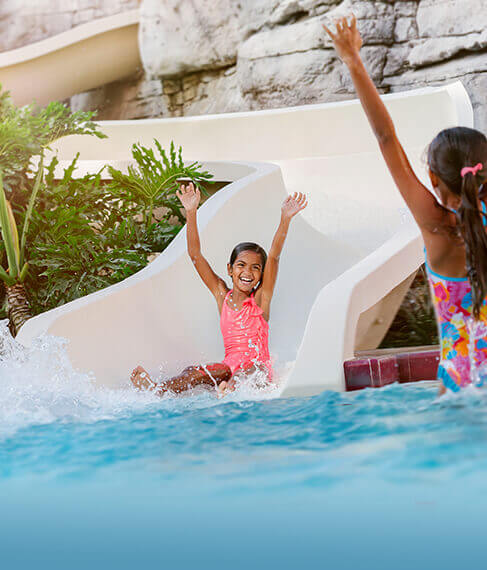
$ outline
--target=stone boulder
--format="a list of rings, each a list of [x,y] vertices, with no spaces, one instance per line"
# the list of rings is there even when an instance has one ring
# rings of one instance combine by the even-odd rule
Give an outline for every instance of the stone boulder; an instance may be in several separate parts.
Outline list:
[[[355,12],[364,41],[363,58],[380,92],[409,90],[416,87],[462,80],[472,98],[477,127],[487,129],[487,111],[484,104],[487,73],[487,0],[185,0],[142,0],[140,42],[146,74],[126,90],[126,99],[114,96],[118,89],[107,89],[104,97],[93,93],[87,101],[119,101],[120,119],[126,114],[145,116],[152,112],[170,116],[267,108],[350,99],[356,95],[347,70],[337,57],[322,27],[323,22],[332,26],[335,18]],[[66,0],[73,6],[88,8],[88,4],[101,4],[104,0]],[[104,111],[111,118],[116,118],[107,104]],[[27,3],[27,0],[11,0],[15,3]],[[39,0],[44,6],[49,0]],[[135,0],[116,0],[128,3]]]
[[[331,8],[341,3],[342,0],[323,0],[319,2],[315,0],[245,0],[243,3],[243,21],[249,33],[278,26],[282,26],[295,23],[305,18],[323,14],[327,12]]]
[[[485,0],[420,0],[417,13],[417,23],[420,36],[434,38],[440,36],[463,36],[473,33],[482,33],[487,27],[487,6]]]
[[[362,0],[344,0],[343,2],[326,12],[326,20],[331,24],[335,18],[344,17],[354,13],[357,19],[359,28],[365,44],[383,44],[390,45],[394,42],[395,16],[393,4],[378,1]]]
[[[151,75],[163,78],[199,70],[230,66],[236,59],[238,46],[242,39],[243,32],[240,24],[241,8],[240,3],[233,0],[203,0],[183,2],[179,0],[144,0],[141,9],[140,38],[141,54],[145,69]]]
[[[303,51],[298,51],[281,55],[280,57],[239,58],[237,66],[240,87],[253,109],[332,101],[350,98],[354,91],[350,77],[345,67],[332,50],[327,49]],[[379,46],[364,47],[363,57],[367,66],[376,80],[381,77],[386,58],[386,48]]]
[[[447,60],[462,52],[473,51],[480,51],[487,48],[487,30],[481,33],[473,33],[466,36],[455,36],[429,39],[419,45],[415,46],[411,51],[408,59],[411,66],[416,68]]]

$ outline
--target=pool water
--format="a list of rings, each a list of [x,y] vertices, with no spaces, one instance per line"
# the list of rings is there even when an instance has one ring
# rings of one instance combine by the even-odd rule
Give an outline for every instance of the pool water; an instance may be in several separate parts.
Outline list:
[[[62,340],[45,337],[28,350],[17,346],[2,329],[0,371],[0,568],[120,568],[227,568],[434,569],[483,564],[487,481],[487,393],[474,390],[438,401],[434,385],[426,383],[345,394],[327,392],[311,398],[277,399],[274,394],[261,394],[261,401],[245,391],[220,401],[207,394],[161,399],[129,389],[111,390],[96,388],[90,378],[71,370]]]

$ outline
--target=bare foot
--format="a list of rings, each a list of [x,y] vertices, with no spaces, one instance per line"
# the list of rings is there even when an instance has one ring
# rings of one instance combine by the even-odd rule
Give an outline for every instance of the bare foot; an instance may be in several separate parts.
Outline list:
[[[133,371],[130,378],[135,388],[142,391],[152,390],[156,387],[156,383],[152,381],[149,375],[143,367],[137,366]]]
[[[220,383],[217,388],[217,394],[218,398],[221,398],[225,396],[229,393],[235,391],[236,387],[236,382],[234,378],[229,379],[231,380],[220,382]]]

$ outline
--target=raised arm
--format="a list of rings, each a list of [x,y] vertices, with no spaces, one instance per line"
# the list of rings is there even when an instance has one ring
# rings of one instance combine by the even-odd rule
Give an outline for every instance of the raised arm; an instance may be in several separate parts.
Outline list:
[[[336,30],[335,34],[325,26],[324,28],[333,41],[336,50],[339,56],[348,68],[356,90],[374,133],[377,139],[383,156],[390,172],[397,186],[418,224],[423,231],[433,229],[445,213],[437,204],[436,200],[416,176],[402,146],[397,137],[393,121],[382,100],[360,56],[360,49],[362,45],[362,39],[357,28],[356,18],[352,15],[350,24],[345,17],[335,21]]]
[[[214,272],[208,262],[202,254],[197,223],[197,209],[200,202],[200,192],[191,182],[186,186],[182,185],[176,193],[184,208],[186,213],[186,225],[187,247],[188,253],[199,275],[205,284],[212,293],[217,301],[220,310],[227,288],[225,282]]]
[[[273,239],[269,252],[262,279],[262,283],[255,295],[256,301],[263,311],[265,320],[269,320],[270,306],[278,273],[279,261],[280,257],[287,235],[290,223],[293,217],[307,206],[307,200],[306,195],[299,193],[295,193],[286,198],[283,203],[281,210],[281,217],[280,222]]]

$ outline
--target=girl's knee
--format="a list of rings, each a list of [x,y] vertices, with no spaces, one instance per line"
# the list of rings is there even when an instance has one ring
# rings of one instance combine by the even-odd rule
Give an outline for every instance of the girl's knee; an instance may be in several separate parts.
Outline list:
[[[190,366],[184,369],[181,374],[182,377],[190,377],[195,380],[202,380],[206,379],[214,381],[218,384],[221,382],[230,380],[232,376],[231,368],[227,365],[222,363],[214,363],[206,365],[196,365]]]
[[[230,380],[232,376],[232,372],[229,366],[223,363],[217,363],[211,364],[206,366],[207,373],[218,383]]]

